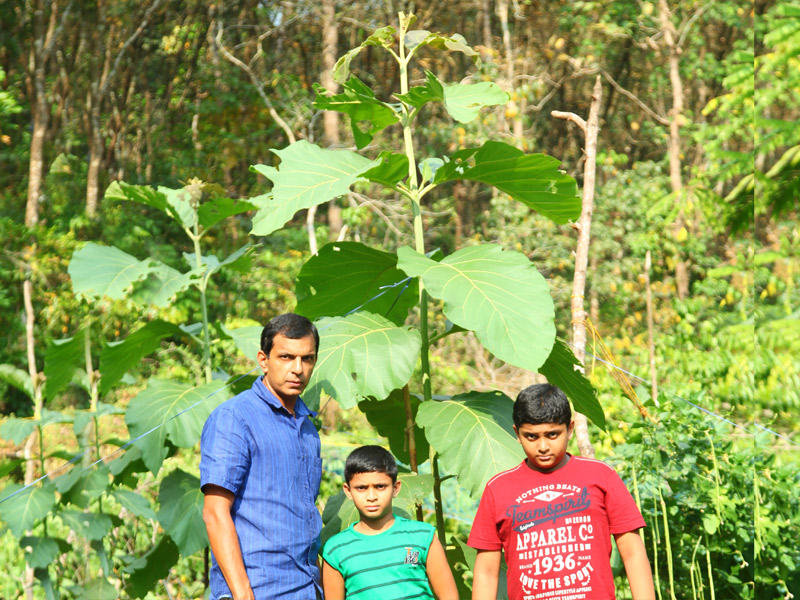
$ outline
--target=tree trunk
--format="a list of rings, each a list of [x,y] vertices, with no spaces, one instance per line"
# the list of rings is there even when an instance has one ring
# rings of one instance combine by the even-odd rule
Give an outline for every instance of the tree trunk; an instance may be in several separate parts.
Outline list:
[[[677,41],[677,33],[671,19],[669,8],[666,0],[659,0],[659,19],[665,45],[668,51],[669,76],[672,90],[672,107],[669,116],[668,152],[670,180],[671,188],[676,197],[677,203],[683,204],[682,167],[680,135],[680,128],[683,120],[684,94],[679,68],[681,50]],[[688,264],[679,253],[675,258],[675,274],[677,294],[680,299],[688,297],[689,287]],[[677,237],[679,233],[686,225],[682,206],[672,227],[673,235]]]
[[[31,137],[29,171],[28,190],[25,215],[25,226],[32,227],[39,221],[38,207],[41,194],[44,172],[44,145],[49,119],[49,107],[41,91],[42,96],[38,93],[33,108],[33,132]]]
[[[338,27],[335,14],[335,0],[322,0],[321,7],[322,33],[322,59],[323,69],[320,77],[321,85],[331,93],[336,93],[340,90],[338,84],[334,81],[332,72],[337,59],[338,41]],[[337,147],[341,144],[339,132],[340,121],[338,111],[325,111],[323,118],[325,141],[328,147]],[[328,203],[329,240],[337,240],[343,227],[342,210],[335,198]]]
[[[590,234],[595,190],[596,170],[597,140],[599,128],[599,112],[602,99],[602,89],[601,80],[598,75],[594,84],[588,122],[574,114],[553,112],[553,116],[570,120],[577,124],[583,129],[585,137],[585,158],[581,216],[577,226],[578,236],[571,303],[573,352],[582,365],[585,357],[586,335],[586,320],[587,314],[584,307],[584,299],[590,243]],[[581,456],[594,458],[595,454],[588,432],[588,424],[585,415],[575,412],[575,434]]]
[[[32,301],[32,282],[27,278],[23,284],[23,296],[26,319],[26,345],[28,365],[28,370],[34,392],[34,419],[40,419],[42,410],[42,397],[39,373],[36,365],[35,352],[34,327],[35,323]],[[36,475],[35,471],[34,450],[40,430],[36,429],[27,439],[24,448],[24,458],[26,462],[24,484],[28,485],[34,482]],[[28,600],[33,600],[34,570],[26,563],[24,585],[25,595]],[[42,464],[41,469],[44,473],[44,465]]]
[[[490,0],[481,0],[480,8],[482,31],[482,44],[486,50],[486,54],[491,54],[492,46],[491,19]]]
[[[93,107],[89,118],[90,122],[88,139],[89,143],[89,161],[87,173],[86,203],[85,208],[87,217],[92,219],[96,218],[99,203],[100,191],[100,171],[104,147],[103,138],[101,130],[100,120],[99,107]]]

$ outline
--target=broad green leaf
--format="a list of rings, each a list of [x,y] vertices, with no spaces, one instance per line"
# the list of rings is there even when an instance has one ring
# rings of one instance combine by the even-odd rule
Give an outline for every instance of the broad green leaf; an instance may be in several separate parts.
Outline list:
[[[73,337],[59,340],[52,340],[48,345],[45,357],[44,373],[46,378],[43,394],[50,401],[72,381],[78,368],[85,365],[85,330],[81,329]]]
[[[48,568],[38,568],[34,570],[34,576],[39,581],[44,592],[44,596],[45,600],[60,600],[60,594],[55,589],[54,584],[50,576]]]
[[[120,299],[125,297],[135,283],[144,279],[156,269],[157,263],[149,259],[139,260],[113,246],[104,246],[90,242],[74,252],[67,269],[72,281],[73,291],[76,295],[84,295],[94,299],[107,296],[113,299]]]
[[[561,340],[556,340],[551,353],[545,362],[539,369],[539,373],[545,376],[549,382],[562,390],[572,402],[574,409],[588,417],[599,429],[606,430],[605,416],[602,407],[597,399],[596,392],[586,377],[573,367],[581,365],[570,349]]]
[[[436,172],[434,183],[439,184],[449,181],[462,180],[478,181],[493,186],[559,224],[578,219],[581,211],[581,200],[577,193],[577,185],[574,179],[558,169],[560,162],[552,157],[540,154],[525,154],[520,150],[503,142],[488,141],[479,149],[472,148],[459,151],[452,155],[451,160]]]
[[[268,198],[261,196],[250,200],[260,208],[254,218],[251,235],[267,235],[285,225],[297,211],[318,205],[347,193],[352,184],[362,179],[360,174],[378,165],[379,161],[372,161],[353,152],[344,150],[325,150],[303,139],[282,150],[272,150],[281,160],[280,169],[265,165],[255,165],[253,169],[270,179],[274,185]]]
[[[261,325],[252,325],[245,327],[238,327],[235,329],[229,329],[223,325],[219,325],[225,335],[232,339],[234,343],[241,353],[251,360],[255,362],[259,350],[261,350],[261,334],[264,329]]]
[[[80,437],[83,435],[87,425],[92,422],[95,416],[100,417],[108,415],[113,415],[124,414],[124,409],[119,407],[100,402],[98,402],[96,413],[89,410],[83,411],[75,411],[73,422],[73,427],[76,437]]]
[[[425,499],[433,493],[434,479],[432,475],[420,475],[413,473],[402,473],[398,475],[398,480],[402,483],[400,491],[393,501],[393,509],[400,510],[410,514],[415,514],[417,504],[421,504]]]
[[[108,344],[101,352],[100,363],[101,377],[99,387],[100,394],[103,395],[120,380],[128,370],[138,364],[141,359],[158,348],[162,339],[171,336],[185,337],[184,331],[176,325],[156,318],[129,335],[122,341]]]
[[[420,108],[425,104],[432,101],[443,101],[445,97],[444,94],[444,86],[432,72],[426,70],[426,85],[412,87],[407,94],[396,94],[397,98],[415,108]]]
[[[169,536],[163,535],[157,545],[140,558],[134,561],[122,570],[130,575],[127,577],[128,587],[135,598],[143,598],[152,590],[158,580],[165,578],[180,557],[180,553],[176,545]]]
[[[192,198],[193,194],[200,196],[202,193],[201,187],[191,184],[178,189],[175,189],[159,186],[158,191],[166,197],[167,201],[172,208],[171,214],[180,223],[190,229],[194,227],[198,220],[197,213],[192,207]]]
[[[180,382],[150,379],[146,388],[130,401],[125,416],[131,438],[144,437],[134,443],[141,451],[144,462],[153,473],[157,474],[164,457],[164,443],[167,438],[177,447],[192,447],[198,442],[204,424],[211,411],[228,398],[228,393],[221,382],[211,382],[195,387]]]
[[[316,323],[320,333],[320,350],[318,360],[303,399],[311,406],[318,406],[322,391],[331,396],[345,409],[356,405],[359,399],[371,396],[381,398],[388,396],[392,390],[403,386],[411,377],[421,345],[418,330],[396,326],[384,317],[366,312],[359,312],[342,318],[323,319]]]
[[[67,494],[83,475],[84,469],[80,464],[72,467],[70,470],[55,477],[53,481],[56,489],[61,495]]]
[[[340,489],[337,494],[328,498],[323,511],[322,518],[324,526],[321,532],[321,548],[323,548],[329,538],[338,533],[346,529],[350,524],[359,520],[359,514],[352,501],[347,498],[343,490]]]
[[[83,509],[87,508],[91,502],[105,492],[109,483],[109,473],[107,467],[101,464],[95,467],[84,469],[75,466],[76,470],[80,469],[80,475],[72,486],[71,485],[68,493],[62,492],[61,503],[67,503],[68,502]]]
[[[23,532],[31,529],[37,521],[47,515],[55,504],[55,490],[53,484],[46,480],[41,486],[33,485],[26,489],[21,485],[13,483],[6,486],[0,494],[0,518],[5,521],[12,533],[17,537],[22,537]]]
[[[436,33],[422,32],[427,34],[424,38],[418,34],[415,39],[412,38],[416,45],[424,44],[442,50],[462,52],[476,65],[480,63],[480,57],[478,53],[469,46],[465,38],[459,34],[445,35]],[[409,32],[410,35],[417,32]]]
[[[246,357],[255,362],[258,351],[261,349],[261,335],[264,328],[260,325],[241,327],[234,329],[229,329],[224,325],[220,325],[221,330],[234,341],[239,351]]]
[[[346,114],[350,117],[351,128],[357,148],[361,149],[368,145],[376,133],[393,124],[399,122],[399,115],[390,105],[377,99],[372,89],[352,75],[342,86],[342,92],[337,94],[331,94],[321,85],[315,84],[316,99],[313,104],[315,108],[323,110],[332,110]],[[362,123],[367,124],[362,128]]]
[[[106,514],[99,514],[91,512],[83,512],[67,509],[59,512],[58,516],[63,520],[64,524],[74,531],[81,537],[91,540],[100,540],[108,534],[113,525],[111,518]]]
[[[203,495],[200,489],[200,479],[180,470],[176,469],[169,474],[163,481],[160,488],[158,499],[161,508],[158,512],[158,519],[164,529],[178,546],[181,555],[188,556],[208,545],[208,540],[205,525],[202,518]]]
[[[249,202],[223,197],[218,197],[209,201],[202,203],[198,209],[198,217],[200,225],[205,229],[209,229],[226,218],[243,213],[248,211],[255,210],[255,206]]]
[[[333,69],[333,78],[337,83],[342,84],[350,78],[350,66],[351,62],[365,47],[372,46],[382,46],[390,49],[394,42],[395,27],[387,26],[377,30],[371,35],[359,46],[350,50],[344,55],[338,59]]]
[[[466,565],[469,571],[474,571],[474,565],[477,554],[477,550],[471,548],[461,539],[457,536],[450,536],[450,543],[446,549],[446,553],[449,565],[451,566],[458,591],[458,598],[471,598],[472,593],[470,587],[468,587],[460,570],[455,569],[455,565],[459,564]]]
[[[405,464],[410,464],[410,458],[405,431],[405,427],[399,425],[407,422],[402,389],[395,389],[385,400],[367,399],[359,402],[358,407],[378,433],[388,439],[390,450],[395,457]],[[430,453],[428,443],[423,431],[414,418],[415,422],[415,441],[418,465],[427,461]],[[410,394],[412,417],[415,417],[421,400],[416,394]]]
[[[47,567],[60,553],[59,545],[56,539],[48,537],[29,537],[27,536],[20,539],[20,547],[24,549],[26,561],[30,567],[35,569]]]
[[[712,513],[705,513],[702,518],[703,526],[708,535],[712,535],[716,534],[720,524],[718,517]]]
[[[253,375],[249,374],[233,376],[228,380],[227,379],[226,384],[231,395],[231,396],[236,395],[244,391],[251,389],[254,383],[259,377],[264,376],[259,370],[259,375]]]
[[[129,490],[116,488],[110,491],[110,495],[114,497],[119,503],[131,513],[142,518],[156,520],[156,515],[147,499],[142,495]]]
[[[162,263],[156,263],[147,280],[137,288],[132,297],[136,301],[145,305],[151,304],[160,307],[166,307],[170,305],[178,294],[189,288],[192,284],[197,282],[202,274],[203,270],[193,270],[183,273]]]
[[[407,247],[398,249],[398,266],[409,275],[420,277],[431,296],[444,301],[444,313],[450,321],[474,332],[483,345],[498,358],[513,365],[535,371],[541,366],[550,354],[555,337],[554,305],[546,282],[524,254],[502,250],[499,245],[486,244],[464,248],[437,263]]]
[[[9,417],[0,426],[0,438],[11,442],[18,445],[33,433],[35,426],[35,422],[29,418],[19,418]]]
[[[397,257],[393,254],[374,249],[357,242],[335,242],[324,246],[304,264],[298,276],[295,291],[297,302],[296,312],[312,319],[327,316],[343,316],[354,310],[362,308],[367,311],[382,315],[399,326],[405,322],[409,311],[418,301],[418,289],[416,281],[411,281],[397,266]]]
[[[13,472],[22,465],[26,461],[22,458],[7,458],[2,462],[0,462],[0,479],[6,478],[9,474]]]
[[[90,581],[81,587],[72,588],[77,600],[118,600],[119,595],[115,586],[105,579],[99,578]]]
[[[500,392],[471,392],[454,397],[450,400],[425,402],[418,408],[417,421],[423,427],[429,442],[439,454],[441,463],[446,471],[455,475],[461,485],[469,491],[474,498],[480,497],[486,482],[497,473],[519,464],[524,455],[513,433],[512,411],[513,401]]]
[[[380,164],[377,166],[362,173],[363,178],[381,185],[392,188],[409,174],[408,165],[408,156],[401,154],[393,153],[386,151],[380,154],[379,158]]]
[[[32,381],[28,372],[9,364],[0,364],[0,380],[12,386],[26,394],[30,400],[34,398],[34,391]]]
[[[474,84],[455,84],[444,86],[444,102],[446,110],[456,120],[462,123],[467,123],[475,119],[483,107],[504,104],[509,100],[509,95],[493,82],[482,82]]]
[[[138,202],[156,208],[164,213],[169,215],[179,221],[181,220],[174,208],[168,201],[164,194],[147,185],[133,185],[122,182],[112,182],[107,189],[105,193],[105,199]]]

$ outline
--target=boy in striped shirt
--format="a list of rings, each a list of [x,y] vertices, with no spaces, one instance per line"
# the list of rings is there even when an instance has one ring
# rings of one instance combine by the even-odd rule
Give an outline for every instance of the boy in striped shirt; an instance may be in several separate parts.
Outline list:
[[[379,445],[357,447],[346,460],[344,492],[352,500],[360,515],[359,521],[329,539],[323,551],[323,587],[325,600],[367,600],[377,598],[392,600],[425,598],[441,600],[458,600],[457,588],[448,564],[445,553],[432,525],[395,516],[392,511],[392,500],[399,492],[401,484],[397,479],[398,468],[395,460],[389,452]]]

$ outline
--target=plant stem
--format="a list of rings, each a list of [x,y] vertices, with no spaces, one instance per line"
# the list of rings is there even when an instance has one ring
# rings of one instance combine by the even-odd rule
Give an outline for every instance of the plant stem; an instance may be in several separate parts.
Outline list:
[[[661,492],[660,485],[657,489],[662,512],[662,517],[664,529],[664,540],[666,548],[667,563],[669,580],[669,588],[671,600],[677,600],[675,596],[674,589],[673,559],[672,555],[669,531],[667,510],[666,505]]]
[[[408,162],[408,183],[409,197],[411,201],[414,221],[415,249],[421,254],[425,254],[425,247],[418,180],[411,125],[411,113],[407,105],[402,103],[402,116],[404,147]],[[432,397],[432,389],[429,351],[428,314],[428,295],[421,278],[419,282],[420,296],[420,327],[421,343],[420,356],[423,390],[423,401],[430,401]],[[434,454],[433,458],[434,494],[437,532],[443,547],[447,546],[446,541],[441,493],[441,482],[438,469],[438,457]],[[408,91],[408,65],[412,54],[406,55],[404,40],[408,22],[402,13],[399,16],[400,22],[398,63],[400,70],[400,79],[401,93],[405,95]],[[409,439],[414,439],[413,419],[409,419],[410,424]],[[407,409],[407,416],[410,416],[410,400]],[[422,509],[418,506],[418,519]],[[413,447],[409,443],[409,451]]]
[[[440,476],[438,462],[438,454],[434,454],[432,462],[432,471],[434,478],[434,488],[435,510],[437,525],[437,533],[443,548],[446,548],[446,535],[444,525],[444,520],[442,500],[441,489],[442,480]]]
[[[695,578],[697,575],[699,578],[699,573],[697,567],[696,559],[696,555],[700,542],[702,538],[698,537],[692,556],[690,567],[690,579],[692,587],[693,593],[692,598],[698,598],[698,593]],[[702,581],[700,578],[699,586],[701,595],[702,595]]]
[[[707,569],[708,573],[709,581],[710,594],[711,600],[715,600],[715,590],[712,569],[710,554],[710,548],[708,542],[707,534],[704,533],[705,539],[706,552],[707,562]]]
[[[658,545],[659,541],[658,518],[658,508],[655,497],[653,497],[654,509],[653,531],[654,529],[653,538],[653,567],[655,588],[658,595],[659,600],[662,600],[662,594],[660,586],[660,581],[658,563]]]
[[[91,352],[90,325],[84,331],[84,354],[86,369],[90,384],[90,408],[93,418],[95,444],[95,460],[100,460],[99,425],[99,420],[97,415],[98,405],[98,392],[97,383],[93,367]]]
[[[723,520],[721,510],[721,501],[720,480],[718,464],[715,452],[715,448],[713,439],[707,430],[705,434],[709,441],[714,474],[715,488],[715,508],[720,524],[722,524]]]
[[[203,353],[203,362],[205,373],[205,378],[207,383],[212,381],[212,377],[210,351],[210,342],[208,312],[206,294],[206,289],[208,280],[208,276],[204,275],[201,279],[198,286],[201,298],[201,306],[204,344]],[[194,227],[194,232],[190,236],[194,245],[196,262],[196,266],[199,270],[203,266],[200,242],[199,224],[196,220]]]

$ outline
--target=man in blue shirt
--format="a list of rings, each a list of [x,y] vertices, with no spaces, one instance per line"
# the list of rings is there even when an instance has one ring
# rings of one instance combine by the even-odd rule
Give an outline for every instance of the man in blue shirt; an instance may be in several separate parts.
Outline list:
[[[201,488],[204,494],[203,516],[212,550],[212,567],[210,575],[211,599],[258,600],[311,600],[320,597],[317,559],[321,519],[315,504],[321,477],[320,439],[310,418],[316,415],[303,403],[300,395],[307,385],[317,358],[320,337],[315,327],[307,318],[294,314],[284,314],[273,318],[263,330],[257,360],[265,376],[256,380],[251,388],[219,406],[206,420],[201,439]]]

